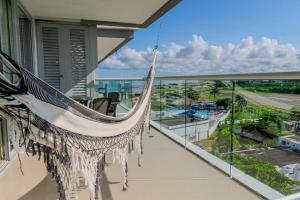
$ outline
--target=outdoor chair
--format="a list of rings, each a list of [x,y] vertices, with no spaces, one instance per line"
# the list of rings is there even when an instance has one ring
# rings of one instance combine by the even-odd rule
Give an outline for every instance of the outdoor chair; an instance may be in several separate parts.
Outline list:
[[[111,98],[97,98],[93,100],[91,104],[91,108],[96,111],[103,114],[108,115],[108,111],[111,104]]]
[[[118,92],[112,92],[108,93],[108,98],[111,98],[111,104],[109,108],[108,115],[116,117],[116,111],[118,103],[120,102],[119,97],[120,96]]]
[[[91,101],[91,98],[88,97],[84,95],[74,95],[72,96],[71,97],[71,98],[80,103],[86,106],[88,106],[90,101]]]

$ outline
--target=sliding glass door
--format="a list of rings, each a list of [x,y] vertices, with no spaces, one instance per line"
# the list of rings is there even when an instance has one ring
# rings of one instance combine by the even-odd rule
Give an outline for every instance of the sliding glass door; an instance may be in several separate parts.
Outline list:
[[[18,8],[18,12],[19,32],[20,60],[20,65],[30,71],[33,72],[33,68],[32,43],[32,22],[30,18],[22,8]]]
[[[0,0],[0,50],[12,57],[18,63],[32,72],[32,41],[31,20],[27,13],[23,9],[18,6],[18,0]],[[8,161],[13,152],[13,148],[11,138],[13,134],[7,130],[10,125],[4,117],[0,115],[0,170],[2,161]],[[9,70],[6,66],[0,64],[0,72],[9,80],[14,81],[15,77]]]
[[[49,23],[37,23],[39,61],[39,71],[42,79],[43,79],[49,84],[69,96],[84,98],[87,94],[87,73],[89,62],[88,51],[89,47],[88,38],[88,30],[86,27],[79,25],[73,25]]]
[[[0,50],[4,52],[9,55],[13,55],[12,50],[13,52],[12,45],[12,34],[10,34],[12,29],[11,12],[11,1],[9,0],[0,0]],[[5,161],[9,159],[8,146],[8,139],[7,141],[8,136],[6,130],[7,130],[6,125],[6,121],[0,114],[0,166]],[[12,80],[12,77],[10,73],[4,73],[8,71],[8,70],[5,66],[1,65],[0,66],[0,73],[3,73],[8,79]]]

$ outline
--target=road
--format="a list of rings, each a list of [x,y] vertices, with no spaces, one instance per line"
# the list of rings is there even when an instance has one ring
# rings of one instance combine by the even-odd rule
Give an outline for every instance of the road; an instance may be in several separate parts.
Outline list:
[[[286,110],[290,110],[295,106],[300,106],[300,95],[286,94],[279,94],[275,93],[265,94],[261,94],[243,90],[239,89],[238,88],[237,93],[243,95],[247,100],[252,102],[255,103],[278,108]]]

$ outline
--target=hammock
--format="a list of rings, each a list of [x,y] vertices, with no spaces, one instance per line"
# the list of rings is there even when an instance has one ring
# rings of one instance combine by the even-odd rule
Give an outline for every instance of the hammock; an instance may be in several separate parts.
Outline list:
[[[57,182],[60,199],[70,199],[76,196],[76,190],[80,179],[84,178],[86,184],[90,189],[91,199],[98,199],[99,181],[105,165],[105,156],[109,151],[113,156],[113,160],[121,163],[124,174],[123,189],[125,190],[128,185],[127,179],[128,165],[127,154],[136,148],[139,154],[138,161],[140,166],[142,150],[142,133],[149,124],[150,101],[151,93],[155,72],[154,68],[156,56],[155,49],[153,63],[145,80],[144,90],[136,104],[126,115],[117,118],[101,114],[73,100],[32,74],[28,71],[17,64],[8,56],[0,51],[0,68],[2,65],[2,73],[0,73],[0,104],[1,114],[5,116],[9,121],[12,134],[13,144],[17,150],[23,146],[34,155],[38,155],[39,159],[43,157],[48,171]]]

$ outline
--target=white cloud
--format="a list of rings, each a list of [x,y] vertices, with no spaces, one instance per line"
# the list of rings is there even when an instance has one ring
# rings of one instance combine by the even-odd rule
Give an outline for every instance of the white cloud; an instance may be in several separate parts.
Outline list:
[[[266,72],[283,71],[293,71],[300,70],[300,49],[295,48],[292,44],[281,44],[276,40],[265,37],[256,42],[250,36],[242,40],[240,44],[229,44],[225,46],[217,46],[208,44],[200,35],[193,35],[191,40],[186,46],[173,43],[163,47],[163,49],[159,51],[157,66],[158,71],[163,74],[195,74],[209,74],[232,73]],[[140,51],[126,47],[125,47],[102,63],[100,67],[107,69],[146,69],[152,61],[152,51],[150,48]]]

